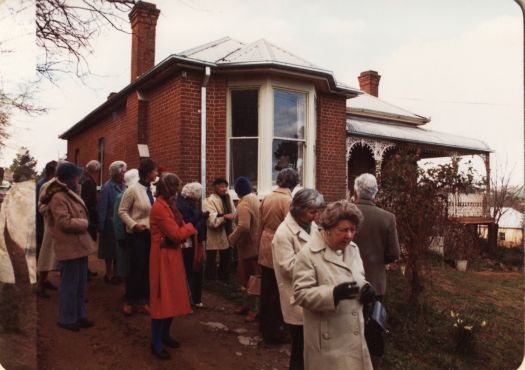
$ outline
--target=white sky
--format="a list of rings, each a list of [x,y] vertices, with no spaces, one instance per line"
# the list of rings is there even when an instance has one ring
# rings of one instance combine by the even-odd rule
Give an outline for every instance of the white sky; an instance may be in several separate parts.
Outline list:
[[[425,128],[476,138],[484,141],[495,151],[492,166],[507,161],[510,167],[515,166],[512,183],[523,184],[523,31],[521,10],[513,0],[381,0],[369,1],[347,0],[324,2],[312,0],[238,0],[154,0],[161,12],[157,27],[156,62],[172,54],[226,36],[249,42],[264,38],[323,68],[332,70],[339,81],[358,87],[357,77],[362,70],[375,69],[382,76],[379,91],[380,98],[421,115],[429,116],[433,119]],[[48,161],[66,153],[66,144],[56,137],[103,102],[111,91],[119,91],[129,83],[131,36],[108,28],[93,43],[95,53],[88,58],[93,75],[84,84],[70,77],[63,77],[56,86],[44,83],[38,86],[40,103],[50,108],[49,113],[38,118],[18,114],[13,117],[12,138],[0,155],[0,165],[9,165],[19,146],[27,146],[38,160],[40,169]],[[32,78],[35,59],[33,9],[28,9],[22,16],[10,17],[9,5],[14,6],[18,0],[0,0],[0,40],[5,40],[0,47],[15,50],[8,54],[0,54],[0,71],[3,88],[11,88],[21,81]]]

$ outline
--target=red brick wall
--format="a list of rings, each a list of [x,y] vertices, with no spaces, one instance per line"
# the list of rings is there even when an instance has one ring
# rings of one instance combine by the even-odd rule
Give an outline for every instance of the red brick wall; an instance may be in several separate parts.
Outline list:
[[[151,90],[140,92],[148,104],[141,103],[146,113],[141,116],[143,120],[139,120],[139,105],[141,105],[135,92],[131,93],[127,99],[126,109],[120,111],[102,119],[68,141],[68,159],[74,162],[75,150],[79,149],[79,164],[84,166],[89,160],[98,158],[98,139],[105,137],[105,156],[104,165],[106,169],[113,160],[125,160],[129,168],[137,168],[139,162],[137,144],[140,138],[146,138],[151,158],[171,172],[175,172],[185,182],[200,181],[200,139],[201,133],[200,98],[203,73],[187,71],[184,77],[180,74],[165,81]],[[212,75],[207,88],[207,177],[208,191],[211,191],[211,184],[214,178],[226,175],[226,115],[227,81],[225,77]],[[145,135],[138,131],[145,128],[149,131]]]
[[[316,159],[316,187],[318,191],[322,193],[327,201],[332,201],[343,199],[346,194],[346,101],[344,97],[319,93],[317,101],[317,126]]]
[[[219,75],[211,76],[207,89],[207,153],[206,157],[207,169],[206,173],[207,181],[207,190],[209,194],[212,190],[212,183],[215,178],[220,177],[226,177],[227,143],[227,78]]]
[[[128,106],[128,109],[120,109],[105,117],[96,125],[91,126],[80,134],[68,140],[68,160],[75,161],[75,151],[79,148],[79,165],[84,166],[91,160],[98,160],[99,146],[99,142],[100,138],[104,138],[104,154],[103,173],[104,182],[107,179],[108,169],[111,162],[118,160],[125,160],[132,157],[137,148],[128,145],[128,139],[130,128],[129,116],[130,110]]]

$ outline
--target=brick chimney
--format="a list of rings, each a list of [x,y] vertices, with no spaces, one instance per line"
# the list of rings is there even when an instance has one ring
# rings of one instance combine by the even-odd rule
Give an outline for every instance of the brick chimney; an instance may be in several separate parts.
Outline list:
[[[360,89],[373,96],[378,97],[378,92],[379,82],[381,77],[378,72],[371,70],[361,72],[358,78],[360,87]]]
[[[156,25],[160,10],[156,8],[156,4],[138,1],[129,14],[129,18],[131,23],[132,33],[131,73],[131,83],[141,75],[149,70],[154,66],[155,60],[155,41]]]

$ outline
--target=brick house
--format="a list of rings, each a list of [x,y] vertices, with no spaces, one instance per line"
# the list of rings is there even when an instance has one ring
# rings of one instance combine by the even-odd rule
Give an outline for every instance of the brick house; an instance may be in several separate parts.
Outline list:
[[[129,14],[132,30],[131,83],[117,93],[110,94],[107,100],[60,136],[67,141],[68,160],[84,166],[91,159],[98,158],[105,172],[101,174],[101,180],[107,178],[107,167],[113,160],[125,160],[130,168],[136,167],[141,157],[150,157],[167,169],[178,174],[184,182],[195,181],[206,182],[208,192],[214,177],[225,176],[231,180],[241,175],[249,176],[261,196],[270,192],[279,169],[291,165],[299,171],[302,185],[317,188],[329,200],[342,199],[346,193],[346,162],[344,154],[346,150],[346,100],[361,94],[359,90],[338,83],[331,72],[320,68],[263,39],[248,44],[226,37],[204,45],[172,55],[154,66],[156,21],[160,12],[153,4],[138,2]]]

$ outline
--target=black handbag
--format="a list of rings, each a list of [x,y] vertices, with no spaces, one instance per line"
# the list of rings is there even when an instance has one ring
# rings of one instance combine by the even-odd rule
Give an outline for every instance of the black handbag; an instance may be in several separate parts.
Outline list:
[[[388,327],[388,316],[387,312],[385,308],[379,300],[375,300],[374,304],[373,305],[370,320],[372,320],[385,332],[389,332]]]

